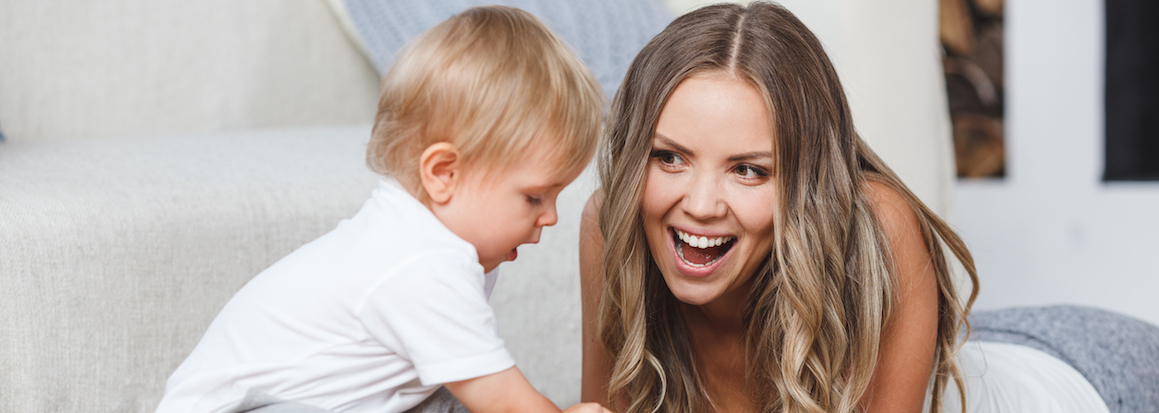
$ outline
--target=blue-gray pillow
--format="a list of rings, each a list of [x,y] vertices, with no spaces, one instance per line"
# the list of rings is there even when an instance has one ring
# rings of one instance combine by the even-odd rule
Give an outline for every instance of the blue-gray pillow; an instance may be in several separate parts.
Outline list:
[[[535,15],[567,42],[590,69],[610,97],[618,87],[631,61],[642,47],[674,18],[658,0],[422,0],[330,0],[339,19],[348,22],[350,34],[358,40],[379,73],[383,74],[393,62],[396,54],[406,43],[427,29],[461,11],[474,6],[497,4],[520,8]]]

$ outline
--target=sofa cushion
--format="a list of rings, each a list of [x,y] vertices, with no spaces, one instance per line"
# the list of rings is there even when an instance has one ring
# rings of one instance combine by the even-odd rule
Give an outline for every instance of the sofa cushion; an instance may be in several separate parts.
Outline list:
[[[245,0],[154,1],[150,0],[6,0],[0,18],[0,118],[9,141],[121,138],[162,135],[176,136],[244,129],[347,125],[372,121],[378,94],[378,76],[349,40],[323,1]]]
[[[541,0],[440,0],[422,1],[400,0],[330,0],[332,7],[340,20],[348,22],[347,32],[363,49],[380,73],[384,73],[393,62],[396,52],[411,39],[436,24],[469,7],[498,4],[520,8],[534,14],[567,42],[590,68],[610,97],[617,88],[631,61],[642,47],[673,18],[663,4],[655,0],[597,0],[575,1]]]
[[[367,198],[378,180],[363,164],[369,126],[140,138],[63,141],[10,141],[0,146],[0,272],[5,280],[0,299],[0,412],[153,412],[169,375],[193,348],[209,324],[228,299],[254,275],[303,244],[334,228],[340,220],[353,215]]]

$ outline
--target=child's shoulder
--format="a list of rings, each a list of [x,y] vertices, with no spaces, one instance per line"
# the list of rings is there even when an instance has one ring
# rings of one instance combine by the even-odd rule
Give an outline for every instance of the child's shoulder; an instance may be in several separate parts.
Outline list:
[[[433,261],[456,267],[465,267],[476,261],[474,247],[457,237],[417,200],[399,186],[384,179],[358,212],[338,224],[332,231],[304,245],[275,264],[271,269],[278,272],[303,272],[376,278],[384,274]]]
[[[477,262],[474,246],[457,236],[440,221],[430,210],[395,181],[383,180],[362,210],[351,219],[344,223],[356,244],[357,251],[381,262],[395,266],[408,263],[421,263],[427,261],[445,261],[457,265],[467,265]]]

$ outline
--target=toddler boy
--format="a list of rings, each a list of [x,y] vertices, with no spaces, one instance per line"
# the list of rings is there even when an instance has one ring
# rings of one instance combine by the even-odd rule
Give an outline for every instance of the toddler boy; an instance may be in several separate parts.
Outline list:
[[[487,301],[495,269],[501,262],[516,259],[518,245],[537,242],[542,228],[556,223],[555,201],[561,190],[578,176],[595,151],[603,95],[590,73],[559,39],[531,15],[515,9],[495,6],[470,9],[427,31],[405,48],[385,79],[366,159],[371,169],[386,176],[360,211],[329,233],[290,254],[255,277],[231,299],[211,325],[194,351],[171,376],[158,412],[226,412],[247,410],[255,400],[287,401],[332,412],[402,412],[420,403],[442,385],[473,412],[525,411],[558,412],[520,373],[496,332],[494,314]],[[598,405],[576,405],[568,410],[604,411]]]

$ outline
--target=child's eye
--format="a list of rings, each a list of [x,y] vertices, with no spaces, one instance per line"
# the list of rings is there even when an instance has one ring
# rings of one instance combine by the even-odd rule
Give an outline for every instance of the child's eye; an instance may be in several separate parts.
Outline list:
[[[542,197],[532,196],[528,195],[530,196],[526,196],[526,199],[529,204],[533,206],[537,206],[542,205],[543,201]]]

